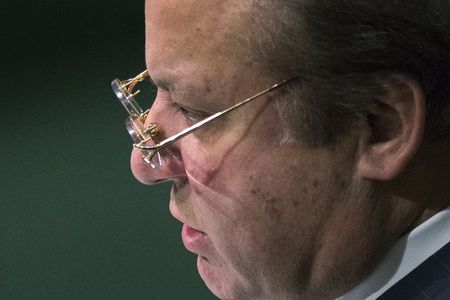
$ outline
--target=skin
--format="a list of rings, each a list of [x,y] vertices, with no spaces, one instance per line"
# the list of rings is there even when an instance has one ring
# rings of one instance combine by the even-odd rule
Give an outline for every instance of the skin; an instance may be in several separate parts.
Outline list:
[[[144,184],[153,184],[163,181],[173,181],[169,210],[176,219],[203,233],[206,242],[198,252],[197,266],[201,277],[212,292],[221,299],[329,299],[339,296],[359,282],[371,269],[397,238],[425,216],[426,209],[422,203],[394,195],[404,184],[390,184],[379,189],[380,181],[393,180],[416,152],[422,136],[421,123],[413,124],[407,139],[411,145],[402,161],[384,153],[382,145],[369,144],[371,127],[363,122],[334,146],[326,148],[311,148],[299,142],[294,144],[281,143],[282,129],[276,105],[269,94],[180,140],[160,153],[164,162],[160,168],[154,169],[144,163],[139,152],[134,149],[131,156],[131,168],[136,178]],[[148,71],[158,87],[158,94],[145,123],[156,122],[169,136],[196,122],[183,117],[178,105],[207,113],[219,111],[275,83],[249,62],[240,58],[236,43],[242,35],[247,21],[245,8],[239,8],[238,1],[188,0],[146,0],[146,58]],[[401,122],[393,104],[394,112],[386,117],[392,119],[388,124]],[[404,97],[421,104],[417,93]],[[380,141],[394,141],[390,134],[388,139],[377,131]],[[416,110],[405,115],[418,117]],[[401,130],[396,130],[398,136],[405,133]],[[408,91],[414,87],[407,84]]]

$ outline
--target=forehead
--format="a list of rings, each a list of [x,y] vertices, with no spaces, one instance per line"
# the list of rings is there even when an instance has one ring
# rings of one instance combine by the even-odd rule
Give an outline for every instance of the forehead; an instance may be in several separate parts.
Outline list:
[[[186,29],[184,25],[193,23],[202,26],[205,21],[211,18],[219,20],[228,12],[236,8],[234,1],[230,0],[146,0],[146,17],[149,17],[154,24],[161,24],[165,27],[177,28],[181,30]]]
[[[244,13],[238,0],[146,0],[146,54],[147,64],[152,73],[157,72],[162,68],[178,72],[187,65],[195,66],[197,72],[202,72],[204,67],[213,68],[221,68],[238,56],[236,44],[241,35],[244,21],[242,17]]]

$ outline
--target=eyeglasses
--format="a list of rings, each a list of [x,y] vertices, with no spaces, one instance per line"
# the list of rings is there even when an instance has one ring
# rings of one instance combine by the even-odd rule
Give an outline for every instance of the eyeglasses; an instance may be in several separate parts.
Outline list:
[[[157,124],[153,123],[146,127],[144,126],[149,110],[143,111],[134,98],[140,93],[140,89],[133,93],[135,86],[150,76],[147,70],[130,79],[122,81],[118,79],[113,80],[111,84],[112,88],[118,99],[130,115],[125,121],[125,125],[134,143],[133,146],[141,152],[144,161],[149,164],[154,168],[159,166],[161,160],[159,156],[161,150],[178,140],[190,134],[216,119],[262,96],[296,78],[296,77],[279,82],[264,90],[229,107],[222,111],[213,114],[189,127],[188,127],[169,137],[162,139],[164,134],[162,130]],[[147,145],[148,141],[153,141],[154,145]]]

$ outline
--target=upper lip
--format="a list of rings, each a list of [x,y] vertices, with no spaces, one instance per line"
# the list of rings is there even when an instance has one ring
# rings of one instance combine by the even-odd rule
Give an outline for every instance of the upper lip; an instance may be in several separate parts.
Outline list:
[[[198,229],[198,227],[192,224],[185,215],[184,215],[179,211],[177,206],[176,205],[176,199],[175,201],[172,195],[169,204],[169,210],[172,216],[176,219],[182,223],[187,225],[192,228],[200,232],[204,233],[202,230]]]

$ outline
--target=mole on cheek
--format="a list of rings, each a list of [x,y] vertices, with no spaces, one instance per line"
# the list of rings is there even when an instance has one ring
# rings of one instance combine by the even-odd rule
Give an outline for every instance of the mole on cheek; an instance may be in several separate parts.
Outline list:
[[[282,214],[278,204],[280,204],[278,199],[274,197],[268,192],[264,192],[259,189],[260,188],[255,187],[255,188],[250,189],[250,192],[255,200],[255,197],[258,203],[259,203],[258,206],[262,206],[264,213],[272,220],[276,222],[274,223],[280,224],[282,220]]]
[[[264,202],[264,210],[267,215],[278,224],[280,224],[282,220],[282,217],[280,209],[277,206],[277,202],[276,198],[272,197],[268,198],[266,198]]]
[[[205,76],[204,75],[203,80],[204,87],[203,89],[206,94],[210,94],[212,89],[211,88],[211,80]]]
[[[205,83],[205,91],[208,95],[209,94],[211,93],[211,89],[209,84],[207,83]]]
[[[338,186],[341,190],[342,190],[346,189],[348,187],[348,183],[346,179],[343,175],[344,174],[340,174],[336,175],[335,179]]]

